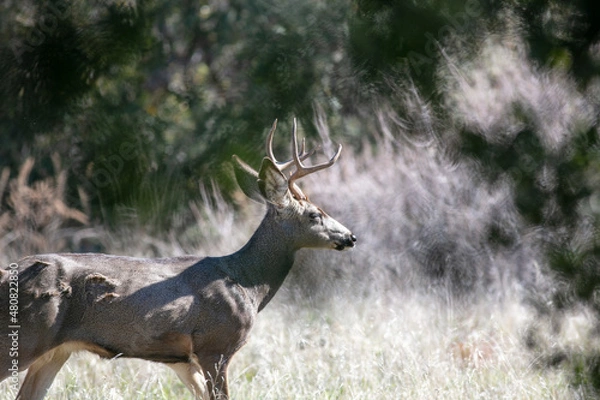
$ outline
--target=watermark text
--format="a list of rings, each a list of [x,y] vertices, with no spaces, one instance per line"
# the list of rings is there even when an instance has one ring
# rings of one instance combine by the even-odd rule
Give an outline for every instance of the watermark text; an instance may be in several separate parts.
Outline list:
[[[19,287],[18,264],[16,263],[10,263],[8,270],[9,274],[8,283],[8,322],[8,333],[9,341],[8,352],[11,362],[8,370],[10,374],[9,380],[11,389],[18,390],[19,382],[18,376],[19,370],[19,335],[20,331],[19,314],[19,296],[18,292]]]

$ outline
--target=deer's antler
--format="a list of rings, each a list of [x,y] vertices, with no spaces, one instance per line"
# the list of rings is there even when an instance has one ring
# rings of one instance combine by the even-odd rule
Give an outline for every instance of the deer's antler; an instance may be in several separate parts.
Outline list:
[[[294,164],[294,159],[283,162],[277,161],[274,155],[272,145],[274,133],[276,129],[277,124],[277,120],[276,118],[268,134],[266,142],[266,152],[268,157],[273,161],[280,171],[283,171],[289,167]],[[302,149],[301,153],[298,157],[302,160],[304,160],[313,155],[319,147],[319,146],[307,152],[306,151],[305,141],[303,138],[302,145]]]
[[[296,199],[303,200],[307,200],[306,196],[295,183],[296,180],[312,173],[332,166],[337,160],[341,153],[342,146],[339,145],[337,151],[329,161],[324,163],[308,167],[301,163],[314,154],[320,146],[306,152],[306,146],[305,139],[302,140],[301,149],[298,148],[297,131],[297,121],[295,117],[293,120],[292,141],[292,146],[293,158],[287,161],[281,162],[276,159],[273,152],[273,138],[277,123],[276,118],[268,134],[266,142],[266,151],[267,155],[274,163],[277,167],[282,172],[294,164],[297,169],[288,177],[288,185],[291,193]]]
[[[294,182],[300,178],[331,166],[337,161],[341,153],[342,145],[338,145],[338,149],[328,162],[323,163],[308,167],[302,164],[302,161],[308,157],[303,157],[304,153],[304,139],[302,146],[302,154],[298,153],[297,130],[297,122],[295,117],[293,123],[292,137],[293,147],[293,162],[296,166],[296,170],[291,175],[288,180],[289,190],[295,198],[305,200],[306,197]]]

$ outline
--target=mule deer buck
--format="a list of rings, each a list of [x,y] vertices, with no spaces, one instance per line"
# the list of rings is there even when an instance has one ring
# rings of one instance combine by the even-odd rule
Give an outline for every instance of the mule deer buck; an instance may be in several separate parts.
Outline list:
[[[258,172],[234,156],[236,177],[245,194],[266,203],[266,215],[249,241],[238,252],[222,257],[182,257],[149,259],[99,254],[51,254],[26,257],[0,273],[1,334],[0,381],[17,374],[11,370],[29,368],[16,399],[34,400],[43,398],[59,370],[73,352],[86,350],[105,358],[132,357],[163,363],[172,368],[196,398],[228,399],[227,368],[232,357],[246,342],[257,313],[263,309],[279,289],[293,264],[295,252],[301,248],[327,248],[341,250],[355,246],[356,237],[345,227],[309,201],[295,182],[302,177],[333,165],[341,153],[341,144],[329,162],[306,167],[302,162],[314,153],[298,149],[295,119],[292,134],[293,159],[286,162],[278,162],[273,155],[272,143],[276,120],[267,137],[267,153]],[[18,283],[18,315],[9,313],[9,302]],[[10,352],[15,333],[18,334],[18,355]],[[284,172],[295,165],[293,173]]]

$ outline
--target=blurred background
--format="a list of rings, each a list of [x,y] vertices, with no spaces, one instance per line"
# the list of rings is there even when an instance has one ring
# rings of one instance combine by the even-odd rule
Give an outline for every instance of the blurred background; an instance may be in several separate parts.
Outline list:
[[[0,253],[4,264],[35,252],[94,251],[150,256],[164,256],[191,253],[217,255],[236,250],[248,239],[263,211],[242,196],[233,178],[229,162],[233,153],[256,167],[264,155],[264,138],[275,117],[279,120],[275,154],[290,155],[289,133],[293,116],[299,118],[301,132],[312,146],[322,144],[327,155],[337,142],[345,145],[338,165],[302,182],[313,201],[354,231],[360,240],[355,252],[341,254],[301,252],[291,276],[286,299],[308,298],[316,305],[335,295],[395,297],[410,290],[428,294],[451,305],[503,300],[514,295],[534,312],[537,326],[547,322],[551,333],[559,333],[561,318],[572,309],[583,310],[592,322],[588,343],[596,343],[600,332],[600,143],[598,133],[600,102],[600,3],[592,0],[335,1],[42,1],[3,1],[0,24]],[[522,333],[522,341],[544,368],[564,367],[575,386],[588,395],[600,389],[600,346],[544,349],[544,342],[534,328]]]

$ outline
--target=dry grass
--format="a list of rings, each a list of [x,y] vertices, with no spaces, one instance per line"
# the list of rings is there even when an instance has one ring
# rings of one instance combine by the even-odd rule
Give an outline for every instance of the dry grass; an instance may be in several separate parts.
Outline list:
[[[291,306],[277,301],[261,314],[250,341],[234,358],[230,371],[232,397],[239,399],[432,399],[436,398],[453,399],[573,399],[582,395],[568,384],[568,375],[561,369],[540,369],[535,366],[534,359],[524,346],[522,338],[529,324],[530,311],[516,301],[503,304],[485,302],[465,308],[451,308],[426,296],[408,295],[395,299],[369,298],[349,304],[346,298],[335,299],[322,308]],[[81,355],[72,358],[61,371],[50,392],[50,399],[178,399],[191,397],[169,368],[155,364],[136,360],[100,360],[97,356]],[[12,398],[7,392],[1,391],[0,400]]]

